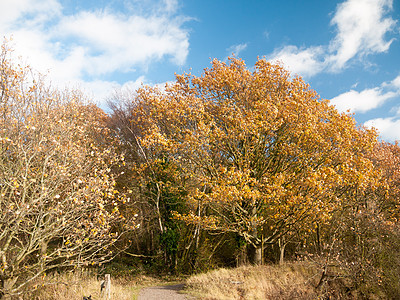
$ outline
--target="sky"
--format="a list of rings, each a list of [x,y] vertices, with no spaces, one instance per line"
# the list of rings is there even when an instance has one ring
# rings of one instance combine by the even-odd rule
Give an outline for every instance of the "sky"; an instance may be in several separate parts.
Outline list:
[[[243,59],[248,67],[252,67],[259,56],[273,62],[280,61],[292,74],[301,76],[324,99],[329,99],[338,110],[352,112],[358,124],[377,128],[383,140],[390,142],[400,139],[400,0],[346,0],[342,1],[298,0],[93,0],[0,0],[0,36],[9,40],[15,55],[40,72],[45,73],[54,85],[82,89],[106,110],[106,100],[115,90],[124,89],[134,90],[143,84],[160,85],[173,80],[175,73],[190,72],[199,76],[205,67],[209,67],[211,59],[215,58],[225,61],[231,54]]]

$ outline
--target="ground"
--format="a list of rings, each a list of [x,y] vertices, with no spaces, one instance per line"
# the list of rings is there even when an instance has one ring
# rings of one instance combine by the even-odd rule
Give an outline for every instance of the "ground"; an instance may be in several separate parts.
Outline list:
[[[140,292],[138,298],[138,300],[187,300],[190,298],[179,292],[183,289],[184,285],[185,284],[175,284],[177,285],[158,286],[143,288]]]

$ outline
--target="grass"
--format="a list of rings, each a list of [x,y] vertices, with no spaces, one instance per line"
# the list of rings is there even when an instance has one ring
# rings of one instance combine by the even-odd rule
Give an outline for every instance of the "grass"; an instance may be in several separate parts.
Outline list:
[[[315,288],[320,277],[320,273],[315,267],[308,263],[288,263],[283,265],[263,266],[245,266],[233,269],[219,269],[203,274],[194,275],[187,280],[187,293],[200,299],[230,300],[239,299],[308,299],[318,299],[318,294]]]
[[[157,278],[141,275],[122,277],[111,277],[111,299],[126,300],[136,300],[141,289],[145,287],[186,282],[186,287],[183,292],[191,297],[208,300],[234,300],[244,299],[248,300],[269,299],[362,299],[353,294],[348,293],[349,284],[343,279],[332,279],[317,288],[322,272],[318,265],[309,261],[287,263],[282,265],[254,266],[244,266],[232,269],[220,269],[211,271],[207,273],[194,275],[184,280],[184,278],[170,277]],[[93,300],[102,299],[100,291],[101,280],[92,275],[79,272],[56,275],[49,279],[52,284],[33,291],[23,299],[35,300],[66,299],[82,299],[82,297],[91,295]]]
[[[100,290],[102,279],[97,279],[95,275],[86,274],[81,272],[56,274],[47,279],[48,285],[41,287],[41,283],[37,282],[38,289],[34,289],[23,298],[27,300],[40,300],[81,299],[85,296],[92,296],[92,300],[98,300],[103,299]],[[126,300],[137,300],[140,290],[145,287],[160,285],[172,285],[182,282],[181,278],[169,277],[161,278],[163,279],[142,275],[136,275],[138,276],[122,277],[111,277],[111,299]]]
[[[82,299],[83,296],[90,296],[91,294],[93,300],[102,299],[100,288],[102,280],[98,279],[92,275],[86,275],[79,273],[69,273],[65,274],[52,276],[50,279],[51,284],[44,286],[26,295],[23,299],[41,300],[64,299]],[[123,279],[119,279],[111,278],[111,299],[132,300],[137,286],[137,282]]]

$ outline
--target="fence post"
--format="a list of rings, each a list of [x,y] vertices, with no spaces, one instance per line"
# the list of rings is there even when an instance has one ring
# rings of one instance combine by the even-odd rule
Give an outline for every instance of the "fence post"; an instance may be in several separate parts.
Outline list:
[[[110,274],[105,274],[105,279],[103,283],[102,284],[103,299],[106,300],[111,300],[111,283]],[[104,292],[103,290],[104,288]]]

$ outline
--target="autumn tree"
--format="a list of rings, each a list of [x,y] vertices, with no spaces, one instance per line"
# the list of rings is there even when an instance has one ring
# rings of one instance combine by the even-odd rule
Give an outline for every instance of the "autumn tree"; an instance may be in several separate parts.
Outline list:
[[[186,227],[172,216],[174,211],[184,212],[183,200],[186,196],[185,181],[180,174],[178,166],[165,155],[150,148],[140,142],[143,134],[132,118],[131,111],[133,104],[130,97],[132,92],[128,93],[121,91],[115,93],[109,102],[112,112],[109,122],[109,126],[118,138],[119,142],[118,151],[124,154],[125,160],[124,165],[119,172],[124,173],[117,178],[117,189],[128,195],[129,199],[123,206],[122,213],[128,217],[133,214],[137,214],[137,220],[142,225],[129,236],[131,243],[125,254],[151,262],[152,266],[170,271],[176,271],[178,264],[178,252]]]
[[[375,166],[376,180],[374,186],[367,187],[364,194],[359,196],[360,201],[344,208],[340,213],[333,216],[335,224],[331,224],[331,230],[325,234],[335,237],[336,241],[327,237],[333,244],[332,248],[336,256],[334,263],[346,271],[353,284],[352,288],[366,298],[372,293],[382,298],[395,299],[400,298],[400,292],[397,275],[400,269],[400,240],[399,207],[400,203],[399,192],[400,148],[397,142],[393,144],[382,142],[377,144],[371,152],[367,154]]]
[[[380,142],[371,153],[370,157],[376,166],[382,173],[381,180],[382,180],[381,185],[385,187],[378,191],[382,193],[378,195],[379,199],[379,209],[385,212],[386,216],[385,217],[388,221],[397,223],[400,219],[400,179],[400,149],[399,140],[394,143]]]
[[[373,148],[377,138],[374,131],[358,128],[350,115],[339,113],[298,77],[292,77],[282,66],[259,59],[250,71],[241,59],[231,58],[228,63],[214,60],[210,69],[206,69],[200,77],[189,74],[178,75],[174,83],[166,85],[165,89],[146,87],[139,89],[133,97],[130,110],[131,122],[142,132],[137,137],[138,145],[166,157],[181,169],[180,175],[189,178],[187,204],[190,210],[189,214],[177,214],[176,217],[214,233],[223,235],[228,233],[236,235],[249,247],[250,260],[260,264],[262,251],[266,244],[280,242],[293,231],[299,228],[310,234],[315,232],[316,225],[327,222],[334,212],[351,203],[357,202],[368,184],[373,185],[374,175],[372,162],[364,155]]]
[[[118,208],[118,196],[114,186],[115,182],[110,172],[112,167],[121,161],[121,157],[115,153],[113,139],[105,125],[105,114],[97,107],[84,101],[82,94],[76,91],[55,91],[46,86],[43,78],[28,67],[15,66],[12,62],[7,44],[3,44],[0,56],[0,211],[0,295],[5,297],[22,294],[47,276],[48,272],[104,262],[112,255],[109,249],[121,233],[112,231],[112,226],[119,217]]]

